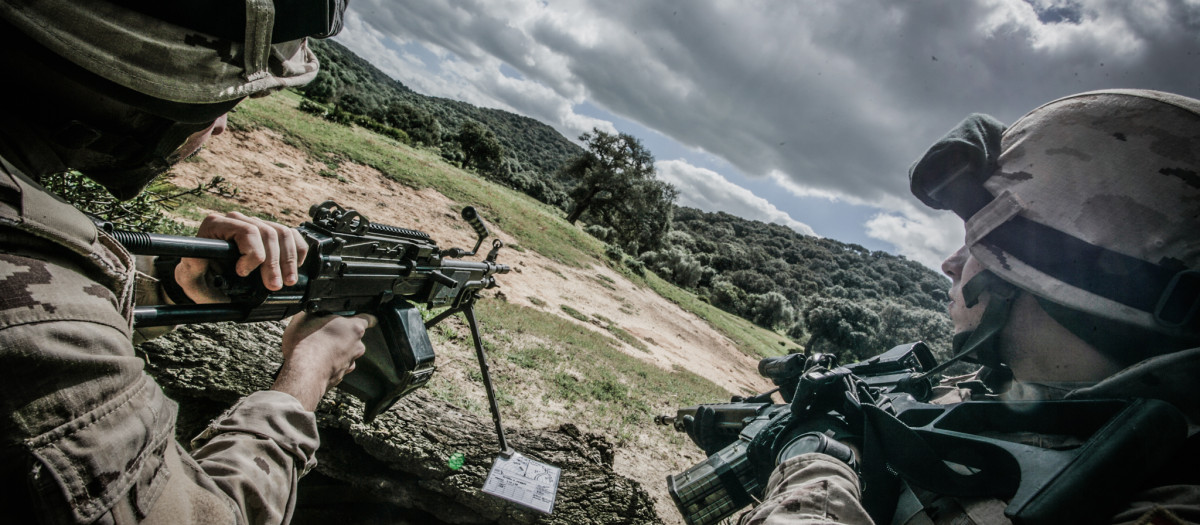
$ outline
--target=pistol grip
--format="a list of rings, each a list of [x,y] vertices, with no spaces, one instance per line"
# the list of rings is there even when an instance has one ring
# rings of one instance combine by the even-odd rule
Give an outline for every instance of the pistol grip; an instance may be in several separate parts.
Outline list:
[[[435,355],[419,309],[401,299],[395,299],[381,307],[376,314],[378,321],[375,327],[368,329],[363,338],[366,351],[356,362],[355,370],[344,377],[338,388],[365,402],[364,421],[369,423],[380,413],[388,409],[400,398],[427,383],[436,369],[434,365]]]

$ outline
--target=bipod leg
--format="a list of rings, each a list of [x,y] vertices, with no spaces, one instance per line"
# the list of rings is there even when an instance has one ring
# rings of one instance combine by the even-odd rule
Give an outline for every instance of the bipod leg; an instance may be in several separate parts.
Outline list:
[[[458,312],[462,311],[462,306],[457,308],[450,308],[442,312],[436,316],[425,322],[425,327],[428,329],[439,323],[445,319]]]
[[[471,332],[474,345],[489,403],[490,409],[497,433],[500,449],[500,455],[506,458],[511,457],[514,451],[508,447],[502,426],[500,413],[493,386],[490,378],[489,369],[477,325],[472,304],[468,304],[461,309],[467,320]]]

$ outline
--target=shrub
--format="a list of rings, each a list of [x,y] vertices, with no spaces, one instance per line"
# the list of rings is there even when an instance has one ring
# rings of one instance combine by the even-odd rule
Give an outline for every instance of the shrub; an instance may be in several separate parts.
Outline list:
[[[624,262],[625,265],[636,274],[644,277],[646,268],[644,263],[637,259],[631,258],[627,258]]]
[[[298,107],[302,111],[320,117],[325,118],[329,111],[327,107],[323,105],[308,99],[302,99]]]
[[[609,242],[611,238],[613,230],[612,229],[599,224],[590,224],[584,227],[584,231],[597,239],[605,242]],[[617,248],[614,245],[613,248]]]
[[[618,246],[611,244],[605,244],[605,255],[611,259],[615,261],[621,261],[624,257],[624,252]]]
[[[112,223],[117,229],[133,231],[188,235],[192,233],[168,217],[167,212],[177,207],[181,196],[211,193],[229,196],[236,194],[236,190],[228,186],[222,177],[214,177],[207,182],[191,189],[182,189],[163,183],[153,183],[144,191],[132,199],[120,202],[102,187],[78,172],[65,172],[41,177],[39,183],[74,206],[101,219]]]

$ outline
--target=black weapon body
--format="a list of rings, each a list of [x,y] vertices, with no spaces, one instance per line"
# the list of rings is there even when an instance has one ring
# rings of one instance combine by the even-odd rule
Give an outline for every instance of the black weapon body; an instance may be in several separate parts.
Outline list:
[[[845,400],[846,390],[821,392],[821,382],[829,383],[826,378],[853,376],[873,394],[861,404],[862,433],[860,475],[864,487],[863,504],[876,522],[889,523],[902,508],[897,504],[902,492],[914,487],[946,496],[995,498],[1009,501],[1004,514],[1017,524],[1088,523],[1104,521],[1122,495],[1130,494],[1182,446],[1187,436],[1186,419],[1167,402],[1145,399],[1030,401],[971,401],[945,405],[927,403],[931,377],[923,373],[935,368],[936,362],[923,342],[898,346],[867,361],[832,369],[813,365],[818,359],[797,355],[762,360],[760,373],[795,390],[783,394],[792,404],[775,404],[761,395],[726,403],[679,408],[675,416],[657,416],[656,423],[673,425],[677,431],[688,432],[701,448],[709,449],[714,435],[727,440],[703,462],[667,479],[669,491],[686,522],[692,525],[716,524],[760,498],[765,488],[747,457],[748,444],[776,418],[796,413],[795,403],[821,403],[813,397],[837,397],[831,407]],[[1037,446],[1020,439],[1031,434],[1058,436],[1059,446]],[[703,406],[715,411],[704,419],[708,432],[695,428]]]
[[[472,207],[463,210],[463,215],[479,236],[474,250],[453,249],[442,251],[425,232],[373,223],[357,212],[328,201],[310,208],[311,219],[297,228],[310,247],[296,284],[272,292],[264,287],[257,270],[245,277],[238,277],[231,267],[240,254],[233,242],[188,237],[117,231],[109,232],[134,254],[167,257],[196,257],[222,261],[226,270],[208,274],[209,283],[230,297],[230,303],[138,306],[135,310],[135,326],[159,326],[223,321],[252,322],[284,319],[302,311],[317,314],[353,315],[366,312],[378,317],[378,324],[365,335],[366,354],[357,361],[355,369],[337,387],[365,401],[364,420],[369,421],[394,404],[399,398],[425,384],[433,374],[435,355],[426,329],[455,313],[464,312],[471,327],[481,365],[487,369],[473,315],[473,304],[481,290],[496,286],[495,275],[509,272],[511,267],[495,262],[502,243],[497,239],[483,261],[463,261],[456,258],[474,255],[489,232]],[[424,304],[427,309],[449,308],[427,322],[415,304]],[[494,397],[489,378],[484,374],[490,398]],[[508,449],[501,432],[501,449]],[[498,411],[493,409],[493,416],[498,422]]]

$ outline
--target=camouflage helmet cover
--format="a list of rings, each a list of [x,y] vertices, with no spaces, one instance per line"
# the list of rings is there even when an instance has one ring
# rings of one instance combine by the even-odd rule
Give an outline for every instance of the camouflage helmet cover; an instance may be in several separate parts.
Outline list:
[[[1022,117],[1003,133],[995,171],[982,183],[994,199],[966,221],[966,243],[972,255],[1003,280],[1063,306],[1098,318],[1180,337],[1196,338],[1200,300],[1200,100],[1148,90],[1110,90],[1077,94],[1045,104]]]
[[[263,91],[305,84],[315,78],[319,63],[303,38],[272,44],[272,31],[275,18],[275,6],[271,0],[245,0],[245,39],[237,42],[213,38],[114,3],[98,0],[0,1],[0,17],[50,50],[83,68],[118,84],[158,99],[189,104],[209,104],[236,100]]]

